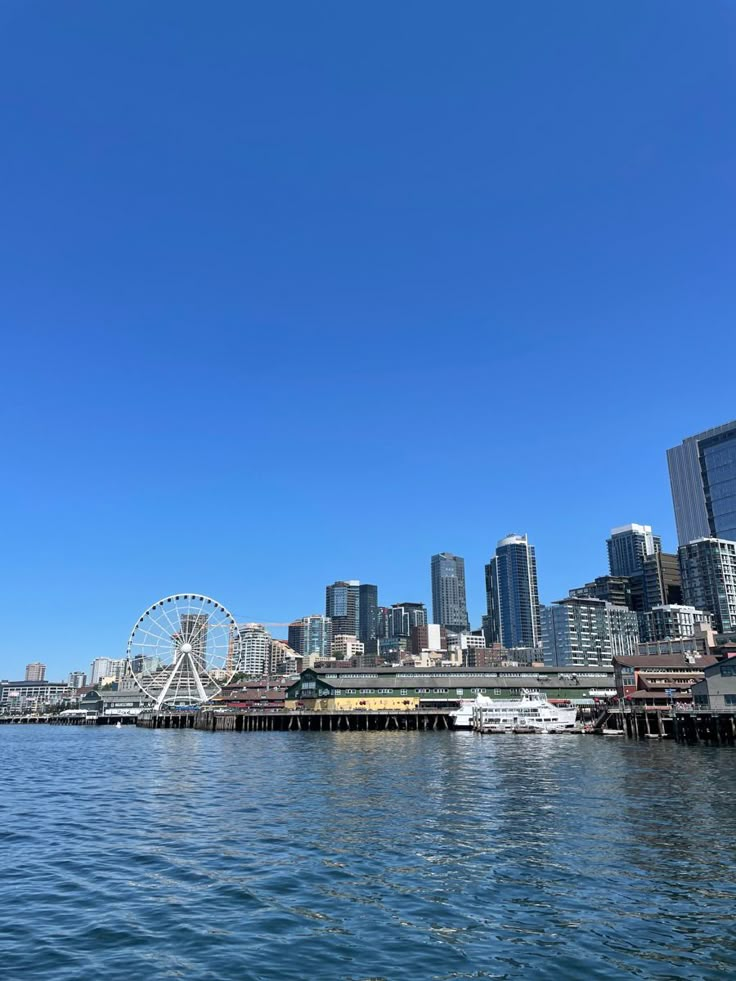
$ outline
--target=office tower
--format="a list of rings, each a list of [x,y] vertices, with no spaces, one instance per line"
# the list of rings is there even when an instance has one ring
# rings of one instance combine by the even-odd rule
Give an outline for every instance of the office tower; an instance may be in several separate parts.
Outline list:
[[[639,628],[637,614],[623,607],[618,607],[599,599],[578,597],[570,597],[541,608],[541,624],[544,664],[550,666],[602,666],[610,664],[612,656],[628,656],[636,654],[639,640]]]
[[[360,583],[356,580],[349,581],[337,581],[333,584],[326,587],[326,602],[325,615],[332,621],[333,637],[339,634],[357,636],[360,626]]]
[[[237,672],[252,676],[259,676],[267,673],[270,663],[272,636],[261,624],[255,623],[239,624],[240,641],[236,660]]]
[[[307,616],[289,625],[288,634],[288,646],[301,655],[317,654],[322,657],[331,657],[332,631],[332,624],[329,618],[324,616],[315,614],[316,615]]]
[[[460,632],[469,630],[466,595],[464,559],[450,553],[442,552],[431,557],[432,600],[433,606],[433,621],[451,631]]]
[[[661,550],[661,538],[653,535],[651,526],[635,524],[631,524],[612,529],[611,536],[607,541],[610,575],[617,577],[628,577],[641,574],[644,560]]]
[[[366,653],[373,654],[377,651],[378,607],[378,589],[376,585],[366,584],[359,584],[359,620],[358,637],[363,644]]]
[[[720,633],[736,630],[736,542],[713,538],[702,538],[680,546],[678,551],[680,562],[684,602],[697,609],[707,611],[712,615],[714,629]]]
[[[25,674],[25,681],[35,681],[39,682],[45,680],[45,676],[46,666],[39,662],[34,662],[26,665]]]
[[[509,535],[498,542],[495,554],[485,568],[487,604],[488,613],[485,621],[488,644],[499,643],[505,648],[534,647],[540,643],[540,619],[535,550],[528,542],[527,536]]]
[[[414,627],[426,625],[428,620],[426,606],[421,603],[402,602],[397,604],[393,604],[389,611],[389,633],[384,636],[397,637],[410,637]]]
[[[682,440],[682,444],[666,451],[679,545],[684,545],[698,539],[716,539],[736,541],[736,420]]]
[[[87,680],[87,674],[81,671],[72,671],[68,677],[68,686],[72,689],[76,690],[86,686]]]

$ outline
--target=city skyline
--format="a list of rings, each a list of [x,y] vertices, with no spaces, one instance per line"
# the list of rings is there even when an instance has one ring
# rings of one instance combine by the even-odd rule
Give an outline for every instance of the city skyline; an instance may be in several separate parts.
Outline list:
[[[438,5],[333,6],[324,17],[295,2],[279,10],[224,1],[216,17],[198,5],[162,6],[88,5],[71,16],[64,5],[11,4],[0,36],[5,207],[1,270],[4,340],[1,608],[4,625],[0,674],[19,676],[32,660],[47,664],[49,677],[122,652],[136,616],[160,595],[195,587],[222,598],[243,622],[286,621],[324,610],[324,585],[344,576],[377,585],[385,602],[430,601],[429,556],[445,550],[464,557],[470,621],[477,626],[485,609],[484,567],[497,541],[512,528],[534,543],[542,604],[606,572],[605,536],[627,522],[652,525],[668,554],[677,550],[665,450],[735,417],[730,386],[709,382],[713,357],[728,365],[734,355],[733,161],[731,14],[724,5],[646,4],[470,5],[461,17]],[[685,356],[704,341],[703,385],[689,387]]]

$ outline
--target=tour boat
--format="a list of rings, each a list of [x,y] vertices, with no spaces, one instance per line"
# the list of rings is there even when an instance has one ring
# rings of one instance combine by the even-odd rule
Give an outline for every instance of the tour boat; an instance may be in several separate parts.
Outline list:
[[[551,703],[543,693],[535,690],[522,689],[521,699],[493,699],[483,695],[477,696],[472,709],[472,728],[477,732],[483,733],[514,732],[537,733],[568,733],[581,731],[576,723],[577,709],[568,702]]]

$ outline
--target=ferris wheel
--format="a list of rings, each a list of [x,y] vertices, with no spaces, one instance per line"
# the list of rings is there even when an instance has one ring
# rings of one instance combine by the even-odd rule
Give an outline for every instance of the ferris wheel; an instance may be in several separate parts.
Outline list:
[[[190,593],[173,595],[160,600],[147,609],[134,625],[127,645],[127,657],[131,672],[137,684],[155,703],[156,709],[165,704],[189,706],[207,702],[217,694],[239,668],[241,653],[240,633],[235,619],[225,607],[210,597]]]

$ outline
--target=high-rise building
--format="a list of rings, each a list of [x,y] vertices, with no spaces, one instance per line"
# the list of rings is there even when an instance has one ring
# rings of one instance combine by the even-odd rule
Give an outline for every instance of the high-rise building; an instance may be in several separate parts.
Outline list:
[[[39,682],[45,680],[46,665],[39,662],[34,662],[26,665],[25,674],[25,681],[35,681]]]
[[[385,636],[396,637],[411,637],[413,628],[426,625],[428,620],[427,611],[424,603],[405,602],[394,604],[389,609],[389,631]],[[380,629],[385,629],[385,617]]]
[[[697,625],[701,624],[707,628],[711,623],[711,615],[706,611],[697,610],[693,607],[679,604],[665,604],[657,606],[640,616],[640,625],[641,641],[647,643],[682,638],[694,638]]]
[[[326,587],[326,600],[325,615],[332,621],[333,637],[339,634],[357,636],[360,628],[360,583],[356,580],[338,581]]]
[[[301,655],[317,654],[321,657],[331,657],[332,631],[332,623],[328,617],[316,614],[307,616],[289,625],[288,632],[288,646]]]
[[[366,653],[375,654],[377,649],[378,625],[378,586],[360,583],[359,588],[359,622],[358,637],[364,645]]]
[[[122,677],[125,671],[126,659],[113,659],[106,657],[97,657],[91,664],[89,683],[92,685],[96,685],[106,680],[119,681]]]
[[[661,550],[661,539],[653,534],[651,526],[647,525],[631,524],[612,529],[611,536],[607,541],[610,575],[630,577],[641,574],[644,559],[655,554]]]
[[[511,534],[499,541],[494,555],[485,569],[488,614],[486,620],[487,640],[488,644],[499,643],[506,648],[538,646],[541,638],[539,604],[535,552],[525,536]]]
[[[446,551],[432,556],[431,563],[431,570],[433,617],[434,622],[458,633],[469,630],[469,622],[467,608],[464,559]]]
[[[237,672],[252,676],[260,676],[266,674],[270,666],[272,638],[270,633],[261,624],[255,623],[239,624],[240,638],[236,655],[236,668]]]
[[[643,610],[651,610],[657,606],[676,605],[682,603],[682,587],[679,560],[677,554],[656,551],[653,555],[647,557],[643,560],[641,578],[643,599],[642,606]],[[632,581],[632,587],[635,592],[638,585]]]
[[[207,669],[207,649],[209,622],[208,614],[181,614],[180,619],[180,632],[175,635],[174,640],[177,645],[177,652],[181,644],[188,643],[191,647],[191,658],[196,667],[200,669]]]
[[[69,674],[68,681],[69,688],[75,690],[86,686],[87,680],[87,676],[85,672],[79,671],[74,671]]]
[[[569,666],[574,667],[610,665],[612,656],[631,656],[637,653],[639,638],[638,618],[636,613],[595,598],[569,597],[540,609],[544,664],[550,666]]]
[[[682,444],[667,451],[670,480],[679,545],[685,545],[694,540],[707,538],[736,541],[736,420],[682,440]]]
[[[685,603],[699,610],[707,611],[712,615],[714,629],[721,634],[736,630],[736,542],[715,538],[702,538],[680,546],[678,551],[682,577],[683,596]]]

